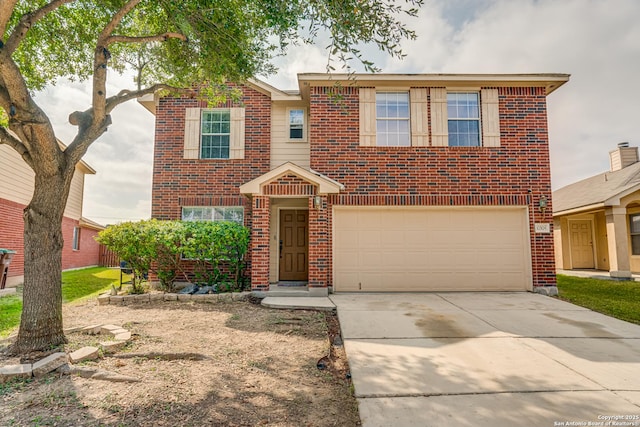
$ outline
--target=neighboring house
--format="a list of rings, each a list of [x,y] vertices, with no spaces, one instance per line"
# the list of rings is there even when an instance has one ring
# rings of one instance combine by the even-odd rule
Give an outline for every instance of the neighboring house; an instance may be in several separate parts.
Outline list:
[[[34,173],[15,150],[1,143],[0,148],[0,247],[17,251],[9,267],[7,285],[14,286],[23,282],[24,260],[24,236],[23,210],[30,201],[33,193],[34,183]],[[93,238],[104,227],[94,222],[82,217],[82,208],[84,188],[84,178],[86,174],[96,174],[94,170],[82,160],[76,167],[76,171],[71,184],[70,192],[63,218],[62,228],[64,243],[62,257],[62,266],[63,270],[96,265],[98,264],[99,245]]]
[[[632,272],[640,274],[640,165],[637,147],[629,147],[628,143],[619,143],[617,149],[610,152],[610,170],[559,189],[553,193],[553,206],[556,265],[562,269],[593,269],[610,271],[611,277],[630,278]]]
[[[241,87],[241,100],[209,108],[205,102],[190,97],[147,97],[140,102],[156,115],[152,208],[152,217],[160,219],[238,220],[251,228],[250,274],[253,291],[269,291],[270,285],[292,281],[307,282],[312,295],[325,295],[330,287],[334,291],[556,291],[551,209],[544,209],[551,196],[546,97],[570,78],[565,74],[497,75],[396,74],[356,75],[299,74],[299,91],[282,91],[254,79]]]

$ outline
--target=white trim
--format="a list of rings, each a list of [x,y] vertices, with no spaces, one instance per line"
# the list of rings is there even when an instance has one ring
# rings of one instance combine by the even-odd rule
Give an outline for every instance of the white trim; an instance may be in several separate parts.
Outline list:
[[[308,143],[308,127],[309,118],[308,111],[307,107],[296,107],[292,106],[286,108],[286,122],[287,136],[286,141],[292,143]],[[291,138],[291,121],[290,112],[295,110],[301,110],[303,113],[303,117],[302,138]]]
[[[262,190],[263,186],[276,179],[288,173],[292,173],[313,184],[318,186],[318,194],[330,194],[339,193],[345,187],[336,181],[329,178],[312,170],[308,170],[290,162],[287,162],[274,169],[240,186],[240,193],[245,194],[258,195],[262,194]]]

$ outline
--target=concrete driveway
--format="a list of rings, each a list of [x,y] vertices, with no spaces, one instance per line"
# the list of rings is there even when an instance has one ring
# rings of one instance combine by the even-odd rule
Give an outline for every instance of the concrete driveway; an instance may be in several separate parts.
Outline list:
[[[640,326],[621,321],[550,297],[528,293],[430,293],[426,294],[335,294],[330,297],[337,308],[363,426],[555,426],[583,425],[640,426]]]

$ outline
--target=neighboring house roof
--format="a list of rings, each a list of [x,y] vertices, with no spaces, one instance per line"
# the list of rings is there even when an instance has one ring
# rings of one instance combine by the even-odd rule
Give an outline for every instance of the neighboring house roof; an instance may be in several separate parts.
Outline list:
[[[581,211],[606,206],[615,206],[619,204],[622,197],[640,189],[640,162],[635,163],[615,172],[607,172],[596,175],[566,186],[553,192],[553,209],[554,215],[566,214],[569,211]]]
[[[105,229],[106,227],[85,217],[81,217],[79,221],[79,225],[84,228],[94,229],[95,230],[100,231]]]

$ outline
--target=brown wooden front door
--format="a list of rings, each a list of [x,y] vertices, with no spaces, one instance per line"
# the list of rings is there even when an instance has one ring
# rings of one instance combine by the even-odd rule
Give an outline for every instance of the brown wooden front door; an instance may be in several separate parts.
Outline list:
[[[282,210],[280,213],[280,240],[279,244],[280,258],[279,281],[304,281],[308,280],[308,210]]]

